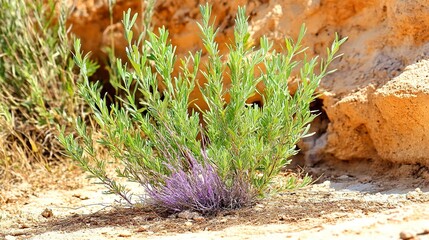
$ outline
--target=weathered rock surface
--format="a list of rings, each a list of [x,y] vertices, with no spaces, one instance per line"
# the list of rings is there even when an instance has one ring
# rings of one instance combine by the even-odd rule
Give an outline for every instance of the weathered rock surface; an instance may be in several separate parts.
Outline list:
[[[324,80],[320,88],[323,93],[323,108],[329,121],[326,131],[321,129],[315,139],[310,140],[307,157],[308,163],[314,163],[323,158],[330,157],[343,160],[369,159],[402,162],[429,164],[429,12],[429,0],[406,1],[402,0],[346,0],[342,1],[330,0],[252,0],[224,1],[212,1],[216,23],[220,28],[218,42],[230,42],[233,36],[234,15],[239,5],[246,4],[250,22],[250,30],[254,40],[265,34],[280,45],[285,37],[296,37],[302,23],[307,24],[308,30],[304,44],[310,47],[309,54],[323,54],[337,32],[342,36],[348,36],[349,40],[342,48],[344,56],[332,65],[339,70]],[[119,56],[124,56],[121,22],[122,12],[130,7],[135,11],[142,11],[141,0],[118,1],[114,7],[113,24],[110,23],[107,1],[96,0],[86,1],[77,1],[77,6],[70,21],[73,26],[73,32],[82,39],[84,51],[91,50],[96,58],[107,59],[103,49],[111,44],[113,37],[115,44],[115,49]],[[196,22],[200,17],[198,5],[206,1],[190,0],[167,0],[158,2],[155,9],[154,27],[165,25],[170,30],[172,43],[178,46],[177,51],[179,55],[201,48],[198,29]],[[197,90],[192,97],[201,98]],[[225,45],[221,44],[221,52],[226,50]]]

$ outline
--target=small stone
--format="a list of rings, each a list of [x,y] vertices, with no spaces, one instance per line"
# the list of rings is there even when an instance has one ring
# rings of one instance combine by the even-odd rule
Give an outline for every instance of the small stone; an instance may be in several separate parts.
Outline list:
[[[195,221],[200,222],[204,221],[206,219],[204,217],[200,216],[194,216],[192,219]]]
[[[148,231],[148,227],[147,226],[143,226],[139,228],[133,231],[137,233],[142,232],[147,232]]]
[[[30,227],[27,223],[23,223],[18,227],[21,229],[23,229],[30,228]]]
[[[77,198],[81,200],[86,200],[90,198],[86,196],[82,196],[81,194],[77,193],[78,194],[74,194],[71,196]]]
[[[346,180],[350,178],[348,175],[342,175],[340,176],[336,179],[342,180]]]
[[[200,217],[200,214],[196,212],[189,211],[185,210],[187,211],[183,211],[179,213],[178,213],[177,217],[179,218],[186,219],[192,219]]]
[[[5,240],[14,240],[18,238],[15,237],[10,235],[6,235],[8,236],[5,236]]]
[[[193,225],[193,223],[189,221],[185,222],[184,225],[188,227]]]
[[[422,193],[420,189],[418,188],[413,191],[408,192],[406,195],[406,199],[412,201],[420,201],[422,197]]]
[[[365,177],[361,177],[359,180],[360,183],[366,183],[371,182],[372,179],[370,177],[366,176]]]
[[[16,198],[7,198],[5,202],[5,203],[9,204],[7,203],[13,203],[17,202],[18,199]]]
[[[51,209],[46,208],[41,214],[44,218],[48,218],[53,217],[53,213]]]
[[[187,219],[191,218],[191,212],[189,211],[183,211],[177,214],[177,218]]]
[[[416,236],[412,233],[407,231],[401,231],[400,234],[400,239],[405,240],[412,239]]]
[[[256,204],[254,208],[254,210],[258,211],[262,211],[264,207],[264,205],[262,204]]]
[[[329,188],[331,184],[332,183],[328,180],[325,181],[321,184],[319,185],[322,187]]]
[[[132,236],[132,234],[127,232],[123,233],[120,233],[118,236],[118,237],[127,238]]]

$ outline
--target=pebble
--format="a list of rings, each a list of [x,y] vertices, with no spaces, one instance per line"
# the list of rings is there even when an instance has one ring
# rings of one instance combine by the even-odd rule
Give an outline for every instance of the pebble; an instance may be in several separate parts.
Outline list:
[[[185,226],[189,226],[188,227],[193,225],[193,223],[189,221],[188,221],[184,223]]]
[[[77,193],[75,194],[74,194],[71,196],[77,198],[81,200],[86,200],[90,198],[86,196],[84,196],[80,195],[82,194]]]
[[[191,219],[196,220],[200,220],[204,219],[199,213],[186,210],[187,211],[183,211],[177,214],[177,217],[183,219],[187,219],[187,220]]]
[[[18,227],[21,229],[31,228],[30,227],[28,224],[24,223],[23,223]]]
[[[418,201],[422,200],[423,193],[420,188],[417,188],[413,191],[411,191],[406,194],[406,199],[412,201]]]
[[[254,208],[255,211],[262,211],[264,209],[264,205],[262,204],[256,204]]]
[[[148,227],[147,226],[143,226],[135,230],[133,231],[137,233],[140,232],[148,232]]]
[[[205,218],[201,216],[196,216],[192,218],[194,219],[192,220],[198,221],[196,222],[201,222],[205,220]]]
[[[361,177],[359,180],[360,183],[368,183],[372,181],[372,179],[370,177],[366,176],[365,177]]]
[[[53,217],[53,213],[51,209],[46,208],[41,214],[44,218],[48,218]]]
[[[400,234],[400,239],[405,240],[412,239],[416,236],[414,234],[408,231],[401,231]]]
[[[321,184],[319,185],[322,187],[329,188],[331,184],[332,183],[328,180],[325,181]]]
[[[342,175],[340,176],[336,179],[342,180],[346,180],[350,178],[348,175]]]
[[[118,236],[118,237],[127,238],[132,236],[131,233],[125,232],[127,233],[120,233]]]

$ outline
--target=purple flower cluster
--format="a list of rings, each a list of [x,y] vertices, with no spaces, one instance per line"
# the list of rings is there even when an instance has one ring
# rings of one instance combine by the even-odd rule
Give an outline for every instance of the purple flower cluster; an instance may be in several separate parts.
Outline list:
[[[222,209],[228,209],[237,208],[247,204],[251,201],[250,186],[244,181],[237,179],[233,180],[231,186],[227,186],[219,176],[215,168],[209,163],[205,152],[203,155],[204,160],[203,163],[198,162],[194,156],[189,150],[181,153],[188,163],[186,167],[180,164],[175,167],[172,165],[167,165],[171,172],[171,176],[164,176],[164,182],[160,182],[156,185],[147,186],[147,191],[152,203],[156,206],[164,208],[169,211],[176,212],[186,210],[197,211],[206,214],[214,213]]]

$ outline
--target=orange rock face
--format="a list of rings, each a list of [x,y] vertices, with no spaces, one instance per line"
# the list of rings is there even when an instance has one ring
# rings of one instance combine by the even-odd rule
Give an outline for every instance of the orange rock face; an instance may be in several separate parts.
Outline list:
[[[320,92],[324,93],[321,99],[327,119],[319,119],[319,123],[329,121],[329,124],[315,124],[315,128],[318,132],[314,138],[305,140],[303,145],[308,163],[312,164],[328,156],[343,160],[369,159],[402,162],[429,164],[429,7],[429,0],[404,1],[400,0],[370,0],[366,1],[354,0],[250,0],[224,1],[212,1],[213,11],[219,31],[218,38],[222,54],[227,50],[225,44],[233,40],[234,16],[239,5],[246,5],[249,18],[249,27],[253,40],[265,35],[278,44],[282,44],[285,37],[296,37],[302,23],[305,23],[308,29],[304,44],[309,47],[309,55],[317,54],[324,55],[325,50],[330,44],[336,32],[341,36],[348,36],[349,40],[342,48],[343,56],[331,66],[338,69],[336,73],[324,79],[320,87]],[[88,0],[79,0],[69,22],[73,25],[72,32],[82,39],[83,50],[92,51],[94,57],[102,61],[107,59],[104,49],[113,43],[118,56],[125,58],[121,21],[123,11],[129,8],[136,12],[141,12],[144,8],[139,0],[117,0],[114,7],[113,22],[109,17],[109,9],[106,1]],[[156,3],[153,24],[155,28],[165,25],[169,29],[172,43],[177,46],[177,55],[182,56],[188,52],[201,49],[202,45],[196,23],[200,19],[199,4],[206,2],[195,0],[166,0]],[[192,96],[203,106],[199,92],[195,91]]]

